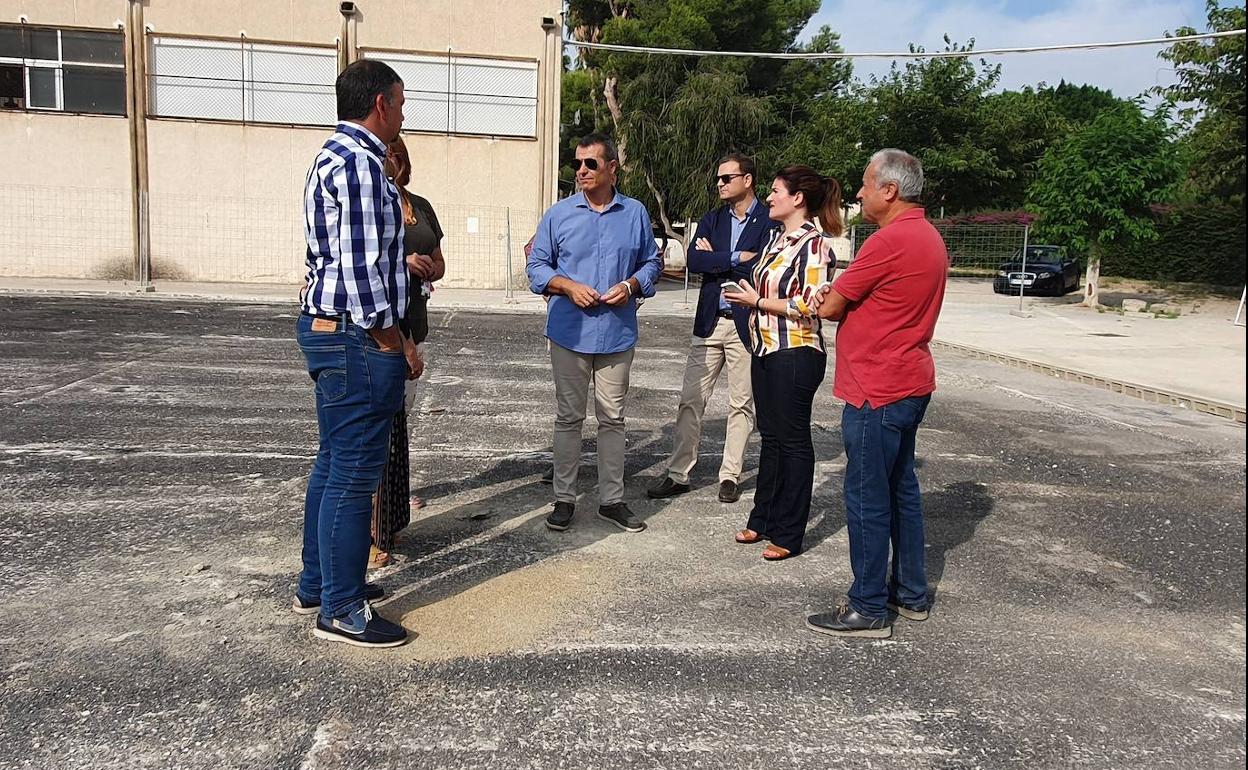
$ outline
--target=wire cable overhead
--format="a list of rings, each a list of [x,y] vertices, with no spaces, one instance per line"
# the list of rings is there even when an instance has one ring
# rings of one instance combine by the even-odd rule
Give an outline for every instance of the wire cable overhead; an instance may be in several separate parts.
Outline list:
[[[850,53],[846,52],[791,52],[785,53],[733,51],[711,51],[692,49],[677,49],[584,42],[565,38],[563,45],[587,49],[632,53],[660,54],[701,57],[715,56],[796,60],[801,59],[919,59],[964,58],[1078,50],[1088,50],[1157,45],[1171,45],[1181,42],[1213,39],[1245,35],[1245,29],[1135,40],[975,50],[927,52],[923,51]]]

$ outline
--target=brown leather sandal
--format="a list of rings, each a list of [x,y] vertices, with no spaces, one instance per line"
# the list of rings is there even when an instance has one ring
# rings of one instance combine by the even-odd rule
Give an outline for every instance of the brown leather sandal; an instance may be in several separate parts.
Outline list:
[[[747,528],[739,531],[735,536],[735,542],[742,544],[749,544],[756,543],[764,539],[764,536]]]
[[[771,561],[779,561],[792,557],[794,553],[784,548],[771,544],[764,549],[762,556],[764,560]]]

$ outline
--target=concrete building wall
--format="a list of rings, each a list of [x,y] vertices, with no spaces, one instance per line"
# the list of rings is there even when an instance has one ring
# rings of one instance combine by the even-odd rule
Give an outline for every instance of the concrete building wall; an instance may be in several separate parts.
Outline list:
[[[538,63],[538,138],[516,138],[404,132],[414,166],[411,190],[432,200],[446,233],[447,285],[494,287],[506,284],[523,271],[521,249],[553,195],[558,122],[558,45],[541,24],[542,16],[560,18],[560,0],[361,0],[347,36],[355,50],[380,49],[522,58]],[[308,165],[332,129],[148,117],[147,127],[152,275],[156,279],[298,283],[303,275],[302,189]],[[130,230],[131,152],[126,118],[0,111],[0,138],[6,148],[20,147],[22,178],[39,182],[0,194],[8,213],[0,213],[0,274],[127,278],[135,249]],[[295,44],[335,45],[345,28],[335,0],[147,0],[143,19],[152,34],[274,41]],[[15,23],[22,14],[30,25],[112,28],[129,17],[126,0],[0,0],[0,23]],[[42,217],[28,212],[52,210],[56,199],[86,202],[99,216],[88,221],[69,216]],[[46,246],[49,223],[64,236],[58,246]],[[507,221],[512,225],[512,252],[507,252]],[[68,146],[77,157],[71,164],[63,155]],[[109,234],[101,248],[94,247],[102,232]]]

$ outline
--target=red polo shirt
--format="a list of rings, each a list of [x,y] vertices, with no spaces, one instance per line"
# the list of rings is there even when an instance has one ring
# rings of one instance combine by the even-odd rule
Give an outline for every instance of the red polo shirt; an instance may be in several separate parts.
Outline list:
[[[867,402],[874,409],[911,396],[928,395],[935,390],[935,367],[929,348],[943,299],[948,265],[948,253],[939,232],[926,220],[922,207],[907,210],[867,239],[848,268],[834,281],[833,288],[850,302],[836,332],[835,351],[834,395],[859,409]]]

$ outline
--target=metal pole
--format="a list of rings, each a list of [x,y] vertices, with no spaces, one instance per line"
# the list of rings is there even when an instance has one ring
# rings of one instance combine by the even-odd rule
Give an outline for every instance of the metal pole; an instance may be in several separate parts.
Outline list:
[[[1241,326],[1245,325],[1243,318],[1245,307],[1245,299],[1248,298],[1248,288],[1245,288],[1241,293],[1241,298],[1234,321],[1234,325]]]
[[[856,255],[857,246],[856,231],[856,225],[852,225],[850,229],[850,244],[849,261],[852,262]]]
[[[1026,280],[1026,267],[1027,253],[1029,238],[1029,225],[1024,225],[1024,231],[1020,277],[1019,294],[1019,313],[1023,312],[1024,289]]]
[[[505,286],[505,298],[510,301],[513,297],[513,292],[514,274],[512,268],[512,238],[510,212],[510,208],[506,206],[505,213],[506,220],[505,231],[506,255],[506,264],[507,276]]]

